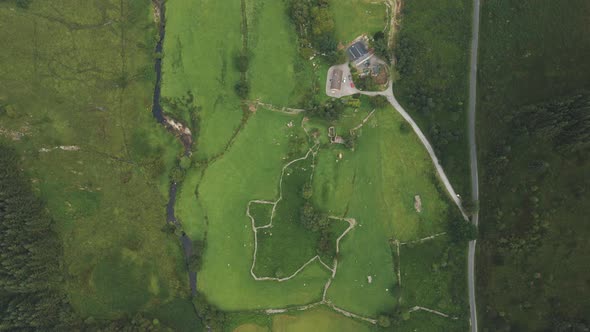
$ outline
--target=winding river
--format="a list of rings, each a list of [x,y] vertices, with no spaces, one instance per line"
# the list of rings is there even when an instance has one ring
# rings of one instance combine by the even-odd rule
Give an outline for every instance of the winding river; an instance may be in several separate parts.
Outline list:
[[[192,146],[192,137],[189,130],[163,113],[161,102],[162,59],[161,56],[156,56],[154,67],[156,75],[156,80],[153,97],[152,110],[153,117],[171,133],[178,137],[184,146],[185,155],[190,155]],[[165,9],[164,0],[153,0],[154,10],[158,27],[159,37],[155,49],[155,54],[162,54],[165,35]],[[195,295],[197,287],[197,277],[196,272],[189,271],[188,266],[189,260],[192,255],[192,241],[183,231],[179,238],[182,246],[188,273],[190,286],[192,294]],[[181,226],[175,215],[175,205],[178,186],[177,182],[171,182],[169,190],[169,199],[166,208],[166,222],[174,225],[179,229]]]

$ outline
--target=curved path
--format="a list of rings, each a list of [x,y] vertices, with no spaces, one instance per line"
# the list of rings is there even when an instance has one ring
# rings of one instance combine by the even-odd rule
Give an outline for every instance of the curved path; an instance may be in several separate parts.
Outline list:
[[[468,133],[470,153],[471,181],[472,186],[471,195],[471,199],[477,204],[479,197],[478,172],[476,143],[475,130],[476,104],[477,66],[479,35],[480,7],[480,0],[474,0],[473,7],[472,33],[471,50],[470,76],[469,89],[468,118]],[[468,286],[469,292],[470,314],[471,332],[477,332],[478,330],[475,291],[475,258],[476,240],[469,241],[468,254]],[[478,211],[477,207],[472,216],[472,221],[477,227],[478,223]]]

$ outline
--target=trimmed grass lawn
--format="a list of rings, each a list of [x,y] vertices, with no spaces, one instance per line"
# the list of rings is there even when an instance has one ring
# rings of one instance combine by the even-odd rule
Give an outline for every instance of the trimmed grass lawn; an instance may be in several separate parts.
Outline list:
[[[180,97],[186,95],[186,91],[192,91],[195,97],[195,104],[201,108],[200,114],[201,120],[197,154],[198,159],[208,158],[222,152],[225,145],[241,121],[242,115],[239,99],[234,92],[234,86],[240,76],[234,65],[234,59],[241,49],[241,6],[239,1],[174,1],[166,4],[166,35],[164,47],[162,95],[166,97]]]
[[[390,291],[395,281],[393,261],[389,247],[389,239],[411,240],[439,232],[444,228],[442,222],[448,206],[446,197],[440,194],[433,183],[434,173],[426,152],[414,135],[400,133],[399,126],[403,120],[391,108],[376,111],[376,116],[365,124],[354,152],[346,151],[343,159],[336,162],[335,153],[329,150],[319,157],[314,187],[318,203],[336,214],[344,214],[357,220],[358,224],[341,243],[341,259],[336,277],[328,293],[328,298],[337,305],[359,314],[375,316],[381,311],[391,309],[396,301]],[[422,195],[423,209],[419,215],[414,209],[414,194]],[[372,276],[372,283],[368,283],[368,276]]]
[[[291,121],[299,124],[301,116],[291,116],[262,109],[253,114],[230,150],[207,170],[199,188],[199,196],[208,219],[207,248],[205,252],[203,268],[198,275],[198,286],[212,302],[227,310],[238,310],[280,307],[317,301],[321,298],[321,290],[329,275],[327,271],[317,263],[312,264],[294,279],[281,283],[269,281],[255,281],[250,274],[254,242],[254,238],[250,220],[246,215],[247,202],[257,198],[272,198],[278,196],[278,182],[281,170],[286,162],[287,149],[289,137],[302,129],[297,126],[290,128],[286,125]]]
[[[286,2],[273,0],[259,0],[255,1],[246,1],[249,6],[248,25],[248,32],[250,55],[250,68],[248,74],[248,78],[251,84],[250,98],[282,106],[296,106],[304,102],[301,98],[305,92],[311,89],[313,73],[309,62],[302,59],[298,52],[298,45],[294,27],[287,15]]]
[[[387,10],[384,1],[360,0],[339,0],[329,2],[334,16],[336,37],[338,41],[347,44],[360,35],[366,33],[372,36],[375,32],[382,31],[387,24]]]
[[[350,318],[345,317],[325,307],[319,307],[319,308],[304,312],[291,314],[281,314],[273,317],[272,328],[272,332],[294,332],[311,331],[334,332],[357,332],[372,331],[370,325],[358,321]]]
[[[33,180],[33,187],[46,203],[64,245],[64,288],[73,307],[83,317],[116,318],[141,312],[150,312],[188,295],[188,284],[177,239],[160,231],[166,220],[164,207],[167,199],[167,173],[181,147],[152,117],[150,111],[153,89],[153,30],[151,8],[148,3],[108,1],[98,2],[62,1],[58,10],[52,3],[34,0],[28,10],[16,9],[11,1],[0,4],[0,18],[3,27],[0,37],[1,45],[10,45],[0,55],[0,99],[14,107],[14,114],[0,115],[0,128],[23,131],[23,138],[11,142],[21,155],[28,174]],[[64,151],[58,146],[77,146],[80,150]]]

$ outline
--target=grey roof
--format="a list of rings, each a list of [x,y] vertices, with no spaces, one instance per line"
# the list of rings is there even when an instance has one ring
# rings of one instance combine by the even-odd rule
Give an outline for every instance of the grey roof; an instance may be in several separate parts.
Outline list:
[[[343,71],[339,69],[334,69],[332,72],[330,86],[331,89],[336,90],[340,90],[341,88]]]
[[[349,47],[347,51],[349,58],[351,61],[355,61],[363,57],[368,54],[368,51],[364,43],[360,41],[357,41]]]

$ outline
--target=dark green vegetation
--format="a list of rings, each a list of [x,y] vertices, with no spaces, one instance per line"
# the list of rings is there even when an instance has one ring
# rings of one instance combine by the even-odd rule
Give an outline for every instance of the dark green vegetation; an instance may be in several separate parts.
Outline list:
[[[383,31],[379,31],[374,34],[371,46],[374,50],[375,54],[382,59],[389,63],[391,59],[391,51],[388,46],[387,36]]]
[[[289,5],[288,12],[293,24],[297,28],[298,42],[300,46],[300,52],[304,58],[308,58],[317,52],[325,55],[329,62],[335,62],[338,57],[337,49],[338,43],[335,36],[333,12],[329,9],[331,5],[330,0],[289,0]],[[310,44],[314,49],[309,49]]]
[[[588,273],[589,238],[588,170],[590,166],[588,145],[590,129],[590,96],[587,91],[590,87],[590,38],[590,3],[582,0],[567,1],[567,5],[546,0],[536,1],[483,1],[481,21],[480,65],[478,93],[478,124],[480,160],[480,236],[477,267],[479,309],[481,326],[491,331],[523,330],[534,331],[581,331],[588,328],[590,307],[590,281]]]
[[[136,324],[143,324],[140,315],[175,329],[182,330],[197,318],[190,304],[186,272],[177,238],[161,231],[166,219],[165,212],[169,174],[181,145],[155,121],[150,113],[154,81],[153,61],[156,33],[150,2],[104,0],[91,2],[69,1],[54,2],[32,1],[26,10],[15,6],[12,1],[0,3],[0,44],[5,46],[0,55],[0,138],[17,151],[20,169],[24,169],[28,188],[43,204],[35,203],[32,198],[22,198],[31,202],[30,206],[23,204],[19,207],[33,210],[12,216],[23,222],[21,234],[5,233],[1,235],[21,240],[40,239],[42,247],[31,247],[26,250],[54,252],[58,263],[46,258],[53,275],[43,271],[44,284],[35,285],[38,276],[31,272],[29,283],[23,274],[22,292],[11,288],[11,299],[8,312],[22,311],[19,324],[57,324],[65,316],[74,317],[75,324],[94,326],[131,324],[134,316]],[[49,323],[32,320],[22,321],[26,310],[42,309],[53,304],[52,312],[41,314]],[[26,220],[36,212],[42,211],[37,225]],[[171,319],[170,312],[184,312],[183,319]],[[22,194],[26,197],[27,187],[22,185]],[[60,312],[61,307],[70,309]]]
[[[468,180],[469,168],[466,112],[468,96],[468,82],[472,0],[442,0],[438,1],[420,0],[409,0],[403,2],[400,31],[398,32],[394,54],[397,61],[395,68],[399,74],[393,88],[396,95],[404,107],[413,117],[428,137],[456,192],[464,196],[469,195],[469,184]]]
[[[464,309],[468,307],[467,300],[465,265],[465,242],[458,245],[454,244],[444,235],[437,238],[420,243],[409,243],[401,246],[400,251],[401,286],[397,285],[393,286],[395,290],[393,295],[398,297],[400,308],[409,308],[417,305],[429,308],[434,308],[451,316],[460,318],[446,323],[447,331],[468,331],[468,312]],[[391,321],[402,326],[416,324],[403,315],[403,309],[402,314],[394,313],[391,317]],[[440,317],[430,315],[421,319],[431,321],[433,325]],[[409,315],[414,315],[419,312],[413,312]],[[397,250],[394,245],[391,250]]]

